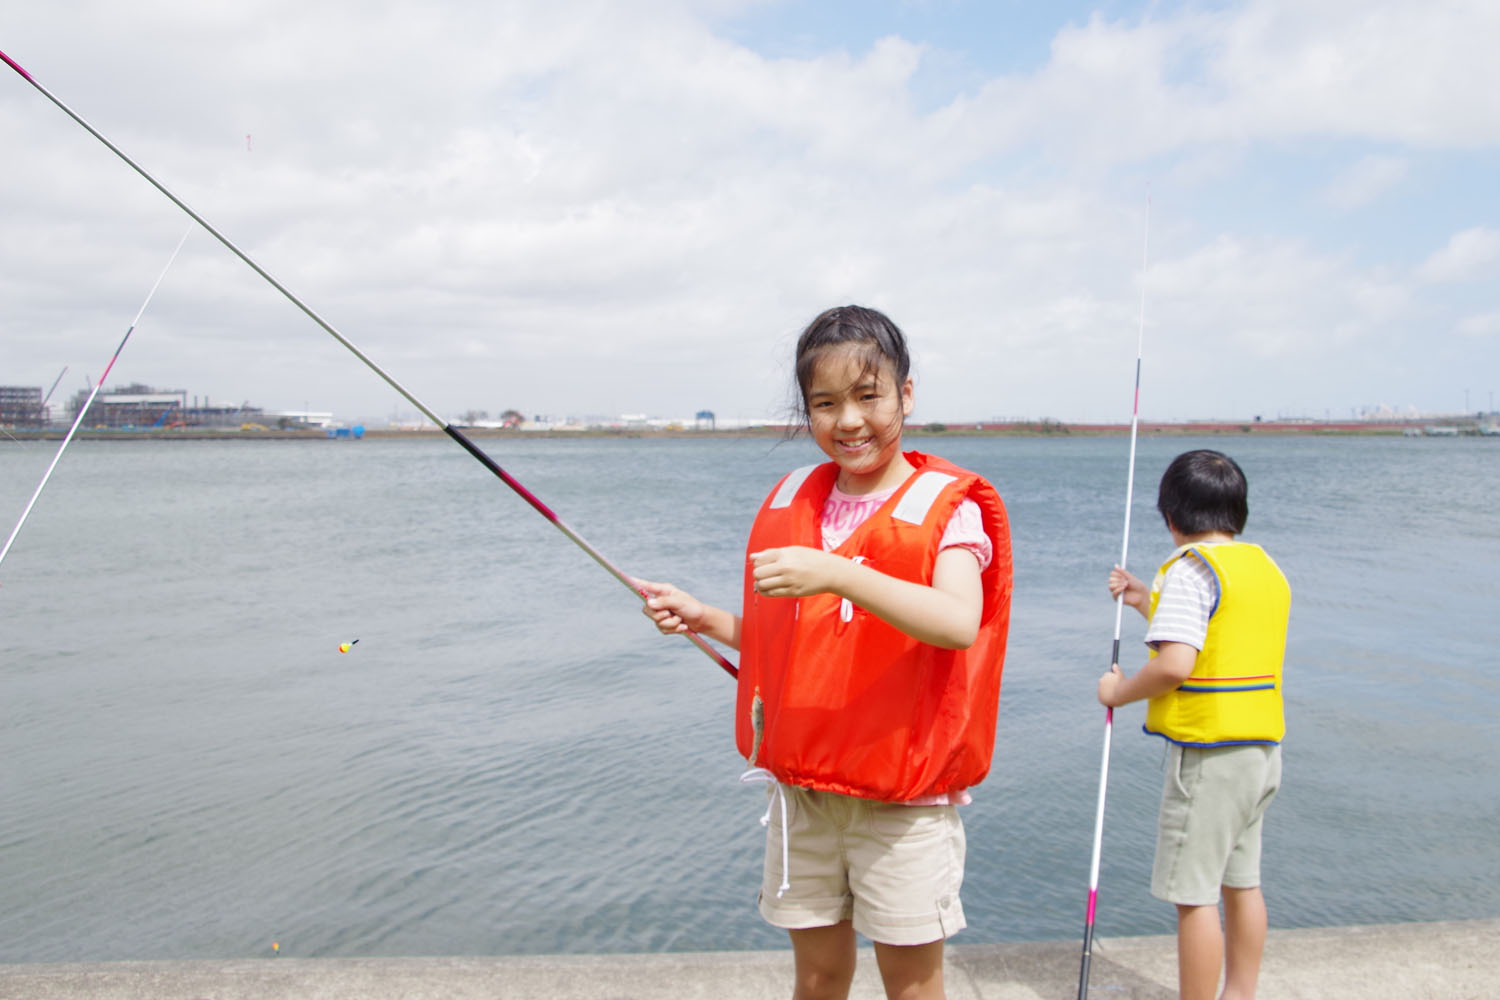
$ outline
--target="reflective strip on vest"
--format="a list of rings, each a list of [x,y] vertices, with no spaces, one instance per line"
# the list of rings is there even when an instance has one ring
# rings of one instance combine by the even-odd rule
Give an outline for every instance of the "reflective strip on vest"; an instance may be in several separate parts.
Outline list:
[[[912,524],[922,524],[933,504],[946,486],[957,480],[956,476],[938,472],[923,472],[905,493],[890,516]]]
[[[819,465],[814,464],[795,469],[786,476],[769,505],[772,510],[789,506],[806,480]]]

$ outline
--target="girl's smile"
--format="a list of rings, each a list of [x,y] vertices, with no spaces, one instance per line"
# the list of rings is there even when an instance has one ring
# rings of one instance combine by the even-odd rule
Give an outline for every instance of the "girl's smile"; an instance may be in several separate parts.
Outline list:
[[[913,410],[913,381],[908,377],[898,387],[891,364],[883,358],[873,366],[867,353],[854,346],[829,351],[817,361],[807,388],[806,399],[811,434],[820,448],[841,467],[837,485],[842,492],[859,494],[897,487],[914,469],[901,453],[901,433],[905,418]]]

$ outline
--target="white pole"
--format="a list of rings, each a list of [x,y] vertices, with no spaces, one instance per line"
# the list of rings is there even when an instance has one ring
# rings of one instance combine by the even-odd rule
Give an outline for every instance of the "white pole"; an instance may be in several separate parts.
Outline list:
[[[191,230],[191,225],[184,233],[168,261],[158,276],[97,383],[92,388],[85,402],[81,405],[73,423],[68,431],[16,524],[0,552],[0,563],[4,559],[54,470],[119,356],[144,312],[185,242]]]
[[[1113,709],[1107,707],[1099,778],[1086,919],[1078,994],[1079,1000],[1085,1000],[1088,992],[1088,982],[1095,921],[1112,731]],[[1138,336],[1123,533],[1119,566],[1123,570],[1127,567],[1139,416],[1140,380],[1143,350],[1146,297],[1146,268],[1149,257],[1149,229],[1150,201],[1148,196],[1143,256]],[[1124,590],[1116,598],[1115,621],[1111,663],[1118,666],[1124,601]]]

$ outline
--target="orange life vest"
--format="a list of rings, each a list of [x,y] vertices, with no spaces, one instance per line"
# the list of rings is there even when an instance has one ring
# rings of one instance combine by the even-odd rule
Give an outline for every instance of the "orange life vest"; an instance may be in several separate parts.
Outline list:
[[[899,579],[930,585],[942,534],[961,500],[977,502],[994,556],[982,574],[983,606],[977,639],[967,650],[947,650],[923,643],[831,593],[795,599],[765,597],[754,592],[752,568],[747,557],[737,703],[736,743],[751,765],[765,767],[784,783],[883,801],[901,801],[962,790],[982,781],[990,767],[1008,626],[1012,568],[1008,522],[1001,497],[985,479],[940,459],[910,451],[904,455],[917,471],[834,552]],[[791,544],[821,548],[821,512],[837,478],[838,466],[831,462],[790,472],[765,500],[751,530],[748,553]]]

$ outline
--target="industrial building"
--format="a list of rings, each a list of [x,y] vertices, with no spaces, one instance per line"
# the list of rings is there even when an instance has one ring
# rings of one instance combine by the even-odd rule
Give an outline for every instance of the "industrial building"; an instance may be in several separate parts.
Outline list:
[[[213,405],[207,398],[189,397],[185,390],[156,388],[136,383],[101,391],[95,396],[81,425],[85,429],[222,428],[240,429],[244,424],[307,426],[311,415],[267,414],[262,408],[246,404]],[[41,387],[0,386],[0,425],[18,429],[45,429],[53,424],[52,406],[45,405]],[[68,401],[65,413],[58,418],[71,423],[88,400],[92,389],[81,389]],[[331,422],[331,414],[320,416]]]
[[[266,416],[262,408],[248,405],[211,405],[207,398],[194,397],[190,406],[185,389],[163,390],[137,383],[100,392],[95,398],[82,425],[89,428],[239,428],[245,423],[263,423]],[[77,412],[87,399],[88,391],[80,391],[70,403],[70,419],[76,419]]]
[[[41,428],[50,424],[50,406],[45,405],[41,387],[11,386],[0,386],[0,425],[15,428]]]

